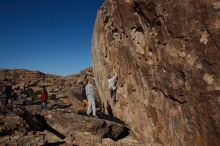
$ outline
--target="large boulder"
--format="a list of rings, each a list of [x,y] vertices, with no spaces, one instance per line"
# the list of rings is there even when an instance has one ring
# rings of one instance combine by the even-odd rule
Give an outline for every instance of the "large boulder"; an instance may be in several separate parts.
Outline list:
[[[93,40],[92,53],[94,74],[97,86],[103,105],[107,112],[111,111],[113,115],[124,121],[139,139],[154,145],[174,145],[181,146],[185,145],[214,146],[220,145],[220,40],[220,2],[217,0],[199,0],[193,1],[171,0],[106,0],[98,12],[93,33]],[[111,100],[108,89],[107,76],[111,73],[114,68],[118,74],[117,93],[118,102],[114,105]]]

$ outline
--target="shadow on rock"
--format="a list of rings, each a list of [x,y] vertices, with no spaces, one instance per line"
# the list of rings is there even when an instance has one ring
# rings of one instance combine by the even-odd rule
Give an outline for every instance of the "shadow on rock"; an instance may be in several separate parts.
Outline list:
[[[39,114],[34,114],[34,115],[25,110],[20,114],[19,113],[19,117],[20,117],[28,124],[29,128],[30,131],[34,131],[34,132],[38,131],[42,131],[47,130],[47,131],[52,133],[58,137],[62,139],[65,139],[65,136],[57,131],[47,124],[46,120],[45,120],[44,116],[43,116]]]
[[[101,138],[109,138],[115,141],[119,140],[126,137],[130,134],[130,130],[126,127],[124,122],[117,118],[110,115],[107,115],[103,113],[97,113],[98,118],[95,118],[103,121],[98,125],[95,127],[93,127],[94,130],[92,131],[96,131],[96,133],[98,136],[99,134]],[[90,117],[85,113],[81,111],[79,111],[78,114],[81,115]],[[92,117],[90,118],[94,118],[96,117]]]

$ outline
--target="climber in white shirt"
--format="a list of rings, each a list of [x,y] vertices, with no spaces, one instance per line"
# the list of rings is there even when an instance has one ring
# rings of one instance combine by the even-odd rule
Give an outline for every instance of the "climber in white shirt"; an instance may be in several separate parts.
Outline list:
[[[95,103],[94,94],[91,82],[91,79],[89,78],[88,77],[86,81],[87,85],[85,87],[86,95],[88,100],[88,104],[87,115],[90,115],[91,113],[91,109],[93,113],[94,118],[95,117],[97,117],[96,114],[96,108]]]
[[[117,80],[116,82],[117,78],[117,74],[113,68],[114,76],[113,73],[110,75],[109,74],[108,81],[110,95],[114,103],[116,102],[116,88],[117,90],[116,86]]]

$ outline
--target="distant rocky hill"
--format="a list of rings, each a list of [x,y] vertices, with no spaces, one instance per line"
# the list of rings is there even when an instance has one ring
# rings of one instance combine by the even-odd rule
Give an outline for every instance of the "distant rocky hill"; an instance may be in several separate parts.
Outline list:
[[[82,86],[85,80],[86,76],[90,77],[94,77],[93,74],[92,68],[88,68],[83,70],[78,74],[76,74],[70,75],[65,77],[51,74],[47,74],[37,71],[32,71],[21,69],[12,69],[14,70],[2,69],[0,71],[0,80],[1,84],[3,84],[6,82],[11,82],[11,84],[13,88],[18,95],[20,94],[20,88],[24,88],[22,87],[25,86],[25,90],[29,90],[27,91],[33,90],[33,96],[37,96],[38,93],[41,93],[42,87],[42,86],[46,86],[47,90],[48,90],[49,96],[53,96],[58,98],[63,97],[69,97],[66,99],[71,100],[76,100],[76,102],[71,102],[75,104],[78,103],[80,106],[80,102],[77,101],[80,97],[82,89]],[[95,83],[93,81],[95,96],[97,103],[100,103],[100,100],[98,92]],[[2,89],[4,87],[1,85]],[[101,104],[97,104],[98,106]],[[38,97],[33,97],[36,98]],[[71,101],[66,101],[69,102]]]
[[[94,28],[92,54],[94,75],[101,99],[104,105],[105,109],[112,109],[111,111],[115,116],[124,121],[140,140],[145,141],[146,145],[159,146],[216,146],[220,145],[220,4],[219,0],[123,0],[106,0],[98,12]],[[118,75],[117,93],[118,101],[114,106],[110,99],[107,78],[114,68]]]

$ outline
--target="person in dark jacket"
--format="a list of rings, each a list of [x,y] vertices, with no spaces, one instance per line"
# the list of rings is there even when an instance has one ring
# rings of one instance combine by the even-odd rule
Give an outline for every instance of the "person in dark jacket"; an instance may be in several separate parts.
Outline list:
[[[111,97],[114,103],[115,104],[117,100],[116,95],[117,86],[116,88],[117,80],[117,74],[115,70],[113,68],[113,73],[112,71],[111,76],[110,74],[108,78],[109,92]]]
[[[5,93],[6,97],[5,101],[5,105],[7,105],[10,98],[11,98],[12,92],[12,86],[10,85],[6,85],[4,93]]]
[[[15,100],[17,97],[17,95],[14,90],[13,90],[11,85],[6,85],[5,90],[6,99],[5,100],[5,105],[7,105],[9,100],[10,99],[11,99]]]
[[[47,91],[46,86],[42,86],[43,90],[40,97],[41,103],[41,107],[45,107],[46,105],[47,100],[48,96],[48,95]]]

